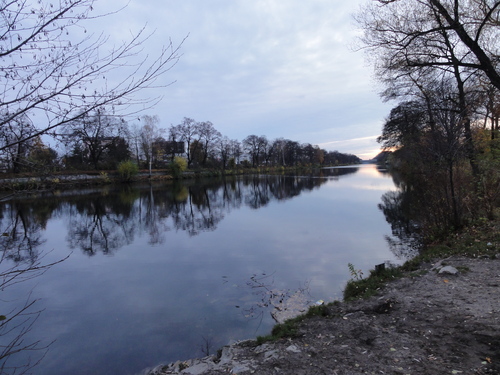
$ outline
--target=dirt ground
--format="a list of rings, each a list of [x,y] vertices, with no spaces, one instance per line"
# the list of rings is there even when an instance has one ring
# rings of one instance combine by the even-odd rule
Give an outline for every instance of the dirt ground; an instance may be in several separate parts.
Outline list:
[[[390,283],[376,296],[369,299],[328,306],[328,316],[307,319],[301,323],[298,337],[259,345],[252,341],[243,342],[223,348],[221,356],[180,362],[155,368],[148,374],[185,374],[204,375],[227,374],[353,374],[500,374],[500,259],[495,260],[454,257],[446,259],[437,264],[422,265],[422,270]],[[456,274],[438,273],[440,266],[454,266],[460,272]]]

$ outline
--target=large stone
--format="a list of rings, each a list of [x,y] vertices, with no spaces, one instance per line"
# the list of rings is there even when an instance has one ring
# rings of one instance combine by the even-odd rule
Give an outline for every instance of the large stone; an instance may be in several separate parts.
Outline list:
[[[243,364],[236,364],[232,369],[231,373],[234,374],[239,374],[243,372],[250,371],[250,367],[247,366]]]
[[[294,318],[307,312],[311,302],[308,295],[306,294],[306,290],[299,290],[288,296],[285,292],[276,292],[275,294],[280,297],[271,300],[271,304],[272,304],[274,308],[271,313],[271,315],[276,322],[281,324],[285,322],[286,320]]]
[[[204,373],[208,371],[212,366],[205,362],[200,362],[184,370],[183,369],[183,373],[191,375],[199,375]]]
[[[439,274],[444,274],[455,275],[459,273],[459,271],[455,268],[451,266],[445,266],[439,270]]]
[[[295,345],[291,345],[286,348],[286,351],[296,353],[301,353],[301,350]]]

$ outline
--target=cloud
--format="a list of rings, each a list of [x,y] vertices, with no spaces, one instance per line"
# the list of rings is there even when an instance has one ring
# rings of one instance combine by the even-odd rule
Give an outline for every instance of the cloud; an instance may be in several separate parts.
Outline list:
[[[266,135],[270,139],[281,137],[314,144],[326,144],[344,139],[362,139],[380,132],[380,122],[388,111],[388,106],[380,101],[375,91],[370,68],[365,66],[362,54],[352,52],[349,47],[357,32],[352,23],[351,15],[362,0],[346,2],[333,2],[329,0],[298,1],[258,0],[215,0],[210,2],[166,0],[118,0],[111,5],[116,9],[128,2],[128,6],[117,14],[105,19],[101,25],[117,42],[147,24],[147,30],[156,31],[143,46],[143,53],[155,55],[171,36],[175,44],[189,34],[182,48],[183,56],[175,68],[169,73],[164,82],[177,81],[174,85],[160,91],[165,100],[148,114],[158,114],[164,127],[179,123],[185,116],[201,121],[210,120],[223,134],[240,140],[251,134]],[[349,151],[372,152],[373,145],[362,142],[345,144]],[[105,11],[111,7],[110,3],[95,4]],[[371,148],[363,151],[361,144]]]

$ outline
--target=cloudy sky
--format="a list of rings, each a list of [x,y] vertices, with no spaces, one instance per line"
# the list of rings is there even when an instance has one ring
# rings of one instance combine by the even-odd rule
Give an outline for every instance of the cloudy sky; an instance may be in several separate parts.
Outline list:
[[[145,114],[159,115],[162,128],[179,124],[185,116],[200,121],[211,121],[217,130],[232,139],[241,140],[251,134],[264,135],[270,140],[281,137],[320,146],[325,149],[355,154],[366,160],[380,151],[375,139],[380,133],[383,120],[390,110],[390,105],[382,103],[377,94],[378,89],[372,77],[372,70],[365,62],[363,52],[352,52],[357,31],[351,16],[365,0],[150,0],[101,0],[96,3],[96,12],[104,12],[127,5],[124,9],[99,21],[103,31],[116,41],[130,39],[130,35],[146,25],[147,31],[155,34],[144,44],[142,53],[154,56],[170,39],[177,45],[187,36],[181,51],[183,55],[178,63],[164,78],[163,84],[175,81],[173,85],[162,89],[163,101]]]

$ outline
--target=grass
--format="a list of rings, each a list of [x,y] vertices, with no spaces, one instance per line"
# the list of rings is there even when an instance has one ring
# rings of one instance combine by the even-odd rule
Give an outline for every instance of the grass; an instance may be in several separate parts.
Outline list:
[[[380,272],[370,271],[370,276],[363,279],[352,279],[348,281],[343,293],[344,301],[348,301],[361,298],[367,298],[376,294],[387,282],[403,276],[403,272],[400,267],[389,267]]]
[[[270,342],[278,340],[284,338],[289,338],[296,337],[298,333],[298,329],[299,325],[303,320],[316,316],[326,317],[329,313],[328,305],[321,305],[319,306],[311,306],[305,314],[287,320],[283,323],[275,325],[272,330],[270,335],[264,336],[258,336],[256,340],[256,344],[260,345],[266,342]]]

